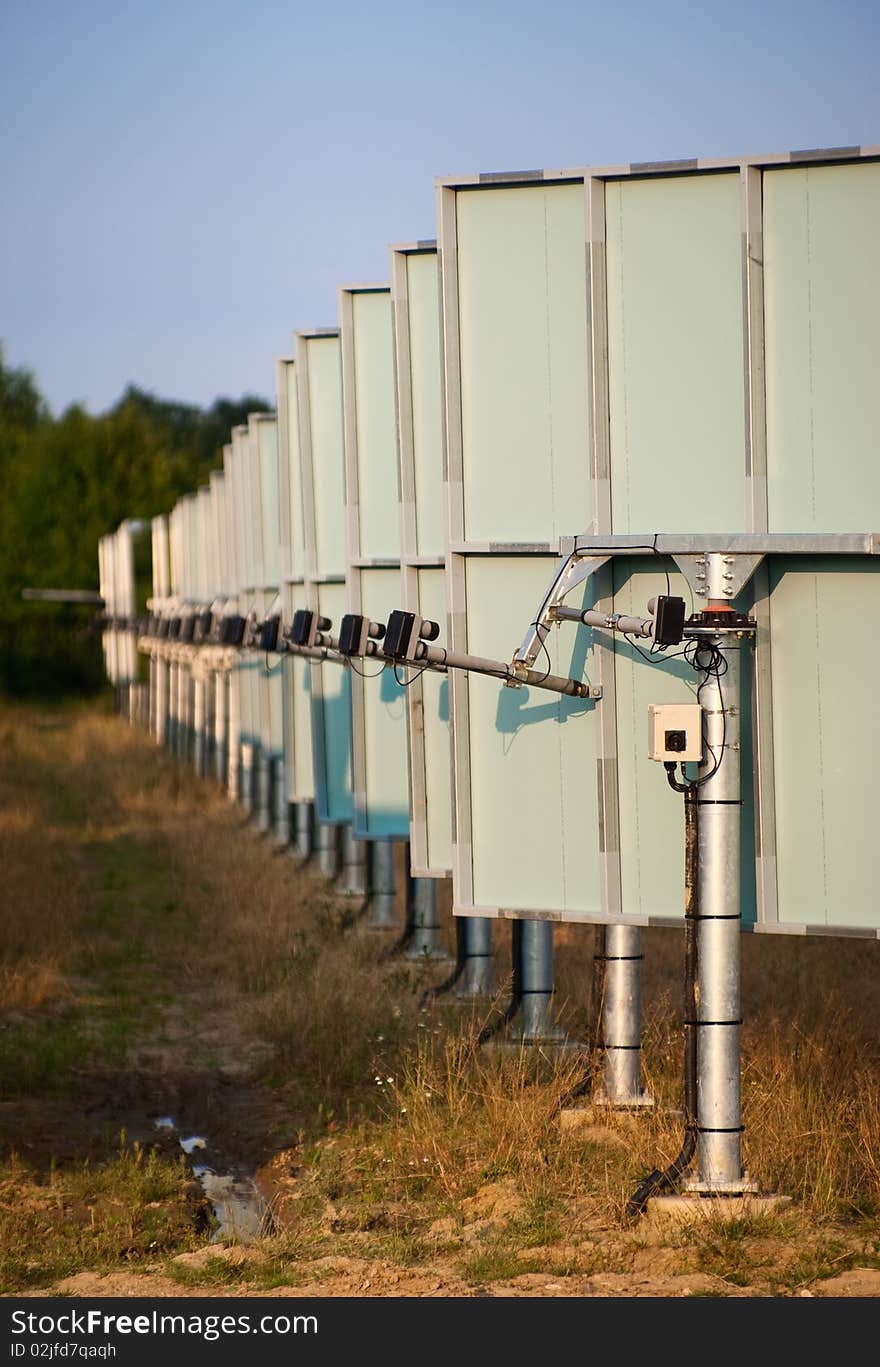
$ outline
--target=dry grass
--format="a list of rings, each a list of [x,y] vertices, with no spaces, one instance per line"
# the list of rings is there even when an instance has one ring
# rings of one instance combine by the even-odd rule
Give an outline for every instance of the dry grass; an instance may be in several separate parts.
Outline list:
[[[559,1129],[559,1100],[583,1072],[585,1056],[565,1053],[556,1060],[476,1044],[486,1016],[441,1003],[420,1011],[422,988],[445,971],[387,956],[387,947],[313,871],[301,871],[245,824],[240,811],[115,718],[92,708],[47,713],[10,708],[0,722],[0,858],[4,872],[0,941],[0,1058],[5,1097],[38,1098],[77,1085],[86,1068],[126,1067],[145,1056],[159,1069],[185,1064],[263,1078],[283,1104],[294,1141],[277,1210],[293,1221],[253,1278],[261,1287],[289,1282],[297,1259],[345,1246],[415,1264],[451,1258],[466,1285],[502,1279],[538,1263],[560,1275],[629,1274],[638,1264],[641,1236],[624,1217],[625,1202],[646,1171],[669,1162],[679,1148],[682,1044],[679,1016],[682,934],[672,930],[645,931],[643,1067],[656,1107],[637,1119],[618,1118],[582,1137]],[[775,1292],[875,1255],[880,1195],[880,945],[872,941],[743,936],[743,1095],[746,1165],[762,1190],[792,1194],[795,1211],[775,1226],[684,1235],[676,1244],[684,1266],[711,1267],[737,1287],[755,1280]],[[561,925],[556,932],[557,1014],[573,1040],[589,1037],[593,936],[587,928]],[[78,1231],[50,1267],[106,1264],[113,1246]],[[46,1187],[46,1178],[10,1158],[1,1174],[5,1192]],[[179,1248],[191,1246],[192,1210],[181,1208],[168,1226]],[[192,1284],[212,1284],[235,1271],[218,1263],[202,1273],[177,1271]],[[509,927],[496,933],[498,982],[507,980]],[[196,1023],[188,1033],[169,1025],[179,1012]]]

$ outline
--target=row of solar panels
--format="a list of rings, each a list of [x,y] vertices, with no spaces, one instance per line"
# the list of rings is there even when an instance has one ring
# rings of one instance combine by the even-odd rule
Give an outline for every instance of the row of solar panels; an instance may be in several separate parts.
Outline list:
[[[659,553],[657,536],[701,537],[718,553],[765,545],[732,601],[759,621],[744,696],[743,920],[759,929],[874,934],[880,925],[873,873],[874,792],[880,730],[873,699],[880,658],[877,636],[880,458],[875,380],[880,352],[880,166],[878,149],[851,148],[748,160],[497,175],[438,182],[437,241],[391,248],[391,284],[342,287],[336,327],[295,333],[293,354],[277,363],[276,414],[257,414],[230,435],[221,472],[171,512],[169,566],[157,518],[153,601],[158,614],[222,603],[256,622],[308,609],[337,628],[346,613],[383,623],[399,608],[439,622],[448,647],[508,661],[543,601],[567,538],[587,537],[611,559],[579,589],[578,603],[639,615],[657,592],[679,593],[694,610],[707,592],[687,555]],[[452,877],[456,913],[641,924],[679,923],[682,915],[682,817],[645,745],[648,703],[693,701],[697,680],[680,655],[643,656],[629,641],[566,626],[548,638],[548,670],[602,683],[601,699],[558,697],[533,689],[507,689],[478,672],[407,670],[361,656],[346,664],[291,654],[238,657],[242,736],[285,758],[290,801],[315,801],[320,821],[352,823],[358,838],[409,838],[415,874]]]

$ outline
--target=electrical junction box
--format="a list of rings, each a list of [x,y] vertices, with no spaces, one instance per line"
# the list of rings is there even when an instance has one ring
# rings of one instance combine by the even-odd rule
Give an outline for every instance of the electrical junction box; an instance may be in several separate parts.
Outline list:
[[[677,762],[700,761],[703,755],[702,724],[702,707],[698,704],[650,704],[648,708],[649,740],[648,753],[650,759],[661,762]]]

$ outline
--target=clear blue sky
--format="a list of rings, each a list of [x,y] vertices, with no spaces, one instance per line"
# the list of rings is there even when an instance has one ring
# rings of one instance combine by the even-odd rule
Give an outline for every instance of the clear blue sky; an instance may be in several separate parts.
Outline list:
[[[880,0],[742,0],[738,3],[540,0],[346,3],[342,0],[210,0],[8,0],[0,9],[0,333],[10,363],[30,366],[56,412],[77,400],[97,412],[113,403],[129,380],[164,397],[206,403],[219,394],[274,393],[274,357],[288,353],[293,328],[335,324],[339,283],[388,279],[388,244],[434,235],[434,177],[481,171],[761,153],[819,146],[880,144]]]

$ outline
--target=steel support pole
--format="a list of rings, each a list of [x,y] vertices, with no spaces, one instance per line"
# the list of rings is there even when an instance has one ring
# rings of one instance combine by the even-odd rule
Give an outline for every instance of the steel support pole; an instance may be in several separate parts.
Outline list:
[[[161,657],[156,658],[156,689],[155,740],[158,745],[165,745],[168,729],[168,663]]]
[[[730,628],[708,638],[707,645],[716,649],[721,662],[700,689],[706,749],[700,769],[698,859],[698,884],[696,1024],[697,1088],[697,1178],[686,1184],[687,1190],[734,1194],[750,1189],[742,1168],[741,1080],[741,996],[740,992],[741,942],[740,868],[741,783],[740,742],[740,696],[742,633]]]
[[[449,959],[448,955],[441,945],[437,906],[437,880],[433,878],[417,877],[411,880],[410,887],[411,911],[411,933],[404,955],[406,959],[435,961]]]
[[[156,730],[156,701],[157,679],[157,661],[155,655],[151,653],[148,658],[148,699],[147,730],[151,738],[155,738]]]
[[[204,681],[204,713],[203,736],[203,759],[202,768],[200,772],[203,777],[208,778],[213,770],[214,754],[214,737],[215,721],[214,717],[215,701],[215,691],[213,675],[209,672]]]
[[[520,955],[521,993],[521,1019],[519,1036],[524,1043],[562,1039],[563,1031],[554,1023],[552,1011],[553,981],[553,924],[548,920],[524,919],[521,924]]]
[[[397,924],[396,907],[394,856],[395,842],[389,838],[372,842],[372,890],[370,898],[370,911],[367,923],[369,928],[382,930],[393,929]]]
[[[251,813],[254,809],[254,776],[255,744],[250,741],[241,741],[240,746],[239,779],[239,801],[246,812]]]
[[[178,757],[185,762],[188,758],[191,746],[190,739],[192,716],[192,683],[189,667],[185,662],[181,662],[178,669]]]
[[[201,678],[193,678],[193,709],[193,738],[192,757],[194,770],[200,776],[204,773],[205,753],[206,702],[206,681]]]
[[[602,1071],[595,1102],[617,1108],[644,1107],[651,1104],[651,1097],[641,1086],[641,990],[642,936],[640,927],[610,923],[604,929],[602,940],[602,992],[601,1015]]]
[[[295,809],[294,816],[295,844],[296,851],[304,863],[311,857],[314,845],[314,803],[307,801],[301,801],[293,804]]]
[[[268,751],[261,745],[254,745],[255,759],[254,763],[256,780],[255,815],[257,829],[262,832],[269,831],[271,824],[271,802],[273,761]]]
[[[224,669],[218,669],[214,676],[214,771],[217,782],[222,786],[226,777],[227,753],[227,720],[228,672]]]
[[[227,750],[226,774],[227,778],[227,796],[231,802],[237,802],[240,778],[240,678],[236,668],[229,670],[228,679]]]
[[[464,999],[484,997],[491,995],[494,983],[492,944],[492,919],[480,917],[466,917],[464,928],[464,962],[462,972],[454,995]]]
[[[178,699],[177,694],[177,663],[170,659],[167,663],[167,689],[168,709],[166,733],[166,743],[169,750],[172,754],[176,754],[177,710]]]
[[[348,824],[341,829],[341,891],[347,895],[364,898],[368,896],[370,891],[370,860],[368,842],[354,838],[352,825]]]
[[[280,846],[285,846],[289,843],[291,831],[290,820],[290,811],[287,795],[287,778],[286,767],[283,755],[275,756],[273,771],[273,823],[276,841]]]
[[[335,879],[339,870],[339,829],[337,825],[318,821],[316,825],[315,838],[315,847],[320,871],[324,877],[330,880]]]

